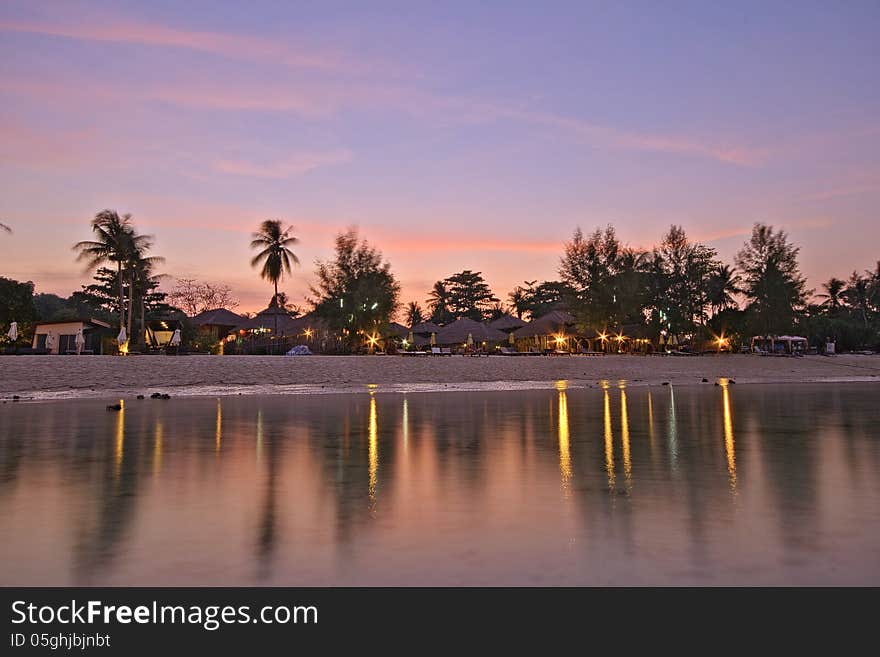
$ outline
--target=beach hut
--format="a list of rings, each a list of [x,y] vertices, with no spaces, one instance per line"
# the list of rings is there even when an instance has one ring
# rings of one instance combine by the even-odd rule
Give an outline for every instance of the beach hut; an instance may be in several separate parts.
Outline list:
[[[520,351],[543,351],[547,350],[560,351],[575,351],[578,339],[574,316],[564,311],[554,310],[534,320],[514,331],[515,341]]]
[[[48,322],[41,322],[36,325],[33,339],[32,348],[36,353],[50,353],[56,355],[76,354],[78,350],[77,345],[77,335],[81,332],[84,341],[79,351],[84,354],[100,354],[104,353],[102,338],[113,335],[113,330],[109,324],[93,318],[83,318],[83,319]]]
[[[413,326],[410,330],[413,335],[412,343],[418,348],[424,347],[429,345],[434,346],[436,343],[436,336],[440,331],[442,327],[432,322],[423,322]]]
[[[510,334],[527,325],[527,322],[517,317],[510,314],[505,314],[488,323],[490,327],[501,331]]]
[[[478,322],[468,318],[461,318],[441,328],[436,335],[436,345],[443,347],[462,347],[468,343],[469,335],[471,343],[484,348],[488,348],[507,342],[508,338],[507,334],[484,323]]]
[[[219,342],[231,334],[248,324],[250,319],[224,308],[219,308],[204,311],[190,318],[190,322],[196,329],[199,336],[214,342]]]

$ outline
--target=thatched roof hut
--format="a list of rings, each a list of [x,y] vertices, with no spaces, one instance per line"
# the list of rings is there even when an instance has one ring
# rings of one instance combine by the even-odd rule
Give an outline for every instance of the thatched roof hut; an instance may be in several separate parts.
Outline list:
[[[511,314],[506,314],[488,323],[489,326],[495,329],[508,333],[515,331],[527,325],[527,322]]]
[[[461,318],[445,326],[438,332],[436,340],[437,344],[447,346],[464,344],[470,334],[475,344],[484,342],[491,343],[501,343],[508,340],[508,335],[504,332],[468,318]]]
[[[190,320],[193,325],[197,327],[211,327],[213,326],[227,328],[231,331],[243,326],[247,325],[250,320],[247,318],[224,308],[217,308],[219,309],[206,310],[192,317]]]
[[[385,333],[388,336],[394,337],[402,339],[407,339],[410,331],[408,328],[399,323],[395,322],[391,322],[388,327]]]
[[[428,336],[432,333],[439,333],[442,327],[432,322],[426,321],[412,327],[412,332],[416,335],[423,335]]]
[[[575,319],[573,315],[564,311],[554,310],[541,317],[534,320],[514,332],[515,338],[519,339],[573,332],[575,324]]]

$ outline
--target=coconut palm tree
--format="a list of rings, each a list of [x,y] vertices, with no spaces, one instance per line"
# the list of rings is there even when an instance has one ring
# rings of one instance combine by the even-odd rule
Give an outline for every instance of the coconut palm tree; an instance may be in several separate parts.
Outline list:
[[[145,254],[153,245],[152,236],[138,235],[132,233],[132,247],[125,265],[125,271],[128,279],[129,295],[127,326],[128,335],[132,336],[132,327],[136,295],[139,303],[140,319],[138,336],[135,343],[140,346],[145,338],[144,297],[149,283],[162,276],[154,274],[154,267],[165,262],[165,258],[158,256],[149,256]]]
[[[721,264],[711,272],[706,280],[706,299],[714,314],[725,309],[736,305],[734,295],[741,293],[740,285],[741,278],[730,265]]]
[[[282,279],[285,272],[291,274],[291,263],[299,265],[299,259],[288,247],[298,243],[298,238],[292,235],[293,226],[284,228],[280,220],[267,220],[262,222],[258,231],[252,234],[251,249],[261,249],[251,260],[251,267],[261,266],[260,277],[273,283],[275,296],[273,298],[277,303],[278,295],[278,282]],[[277,310],[275,314],[275,335],[277,335]]]
[[[125,301],[123,267],[130,257],[132,251],[140,238],[135,235],[130,214],[120,215],[114,210],[107,209],[97,213],[91,223],[92,230],[95,235],[95,240],[77,242],[72,249],[79,252],[77,261],[87,261],[87,272],[107,263],[116,263],[118,284],[118,303],[121,329],[125,324]]]
[[[833,277],[823,284],[825,292],[817,295],[820,298],[826,299],[821,305],[827,308],[832,315],[839,310],[843,304],[844,294],[847,286],[846,282],[836,277]]]
[[[406,311],[406,319],[407,327],[411,328],[423,322],[424,320],[424,315],[421,307],[417,302],[413,301],[408,304]]]

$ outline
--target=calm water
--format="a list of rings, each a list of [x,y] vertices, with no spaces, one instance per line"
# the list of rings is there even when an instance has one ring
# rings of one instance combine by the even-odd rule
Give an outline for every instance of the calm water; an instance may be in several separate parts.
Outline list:
[[[665,583],[728,584],[793,583],[880,584],[880,386],[868,384],[772,386],[623,387],[612,381],[608,388],[466,393],[376,394],[128,400],[122,413],[110,413],[96,400],[0,405],[0,584],[222,585],[391,584],[622,584]]]

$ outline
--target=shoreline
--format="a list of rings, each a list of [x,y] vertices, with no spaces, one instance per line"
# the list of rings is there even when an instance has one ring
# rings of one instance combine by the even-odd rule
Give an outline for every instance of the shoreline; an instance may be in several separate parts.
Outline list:
[[[669,385],[711,385],[728,378],[738,384],[799,384],[880,383],[880,356],[847,354],[831,357],[775,358],[735,354],[692,357],[653,357],[624,355],[527,358],[496,356],[485,358],[452,357],[352,356],[264,357],[244,356],[189,356],[85,357],[17,356],[0,358],[0,401],[49,401],[71,399],[102,399],[160,392],[182,397],[333,394],[369,392],[386,393],[413,393],[524,390],[555,388],[562,381],[568,389],[587,389],[623,383],[632,387]]]

